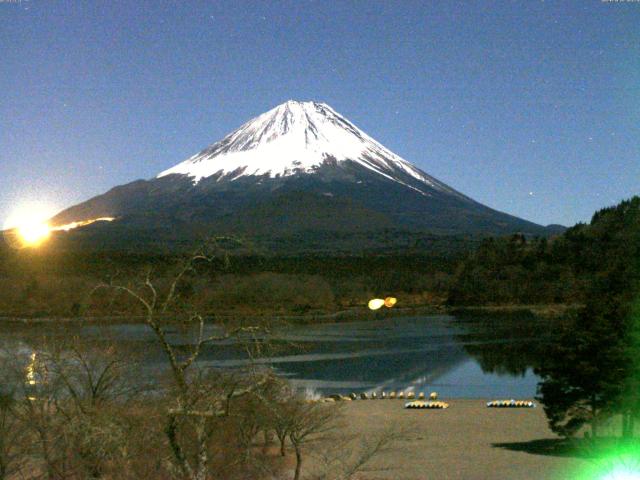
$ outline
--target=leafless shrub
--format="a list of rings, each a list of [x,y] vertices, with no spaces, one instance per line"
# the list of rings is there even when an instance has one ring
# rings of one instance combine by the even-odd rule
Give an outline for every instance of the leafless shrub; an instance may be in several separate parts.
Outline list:
[[[403,431],[390,427],[368,438],[360,438],[343,434],[326,443],[315,451],[315,457],[320,465],[317,469],[317,473],[310,478],[314,480],[350,480],[362,473],[367,473],[387,471],[388,467],[372,465],[374,459],[381,454],[392,449],[395,441],[403,437]]]
[[[289,418],[288,435],[294,450],[296,459],[296,463],[294,475],[294,480],[299,480],[301,475],[303,458],[304,447],[311,443],[319,441],[323,434],[328,433],[336,427],[336,420],[338,416],[338,405],[328,405],[315,402],[307,402],[303,400],[293,399],[286,404],[286,414]]]
[[[0,480],[12,478],[20,473],[26,465],[26,449],[24,428],[15,414],[16,403],[11,390],[0,393]]]
[[[269,350],[268,329],[265,325],[220,323],[199,314],[191,305],[193,293],[185,282],[201,262],[210,262],[210,256],[198,253],[184,263],[170,282],[153,282],[150,273],[139,284],[114,282],[98,286],[93,293],[112,292],[110,303],[126,300],[138,308],[164,355],[168,369],[167,382],[158,382],[153,392],[147,395],[131,374],[139,371],[129,352],[120,351],[116,344],[102,339],[90,341],[70,330],[55,341],[45,339],[32,345],[34,354],[0,356],[1,361],[12,360],[0,368],[1,384],[11,386],[10,394],[0,397],[0,480],[20,473],[25,479],[70,480],[103,479],[156,479],[207,480],[217,478],[232,480],[283,478],[282,473],[292,468],[286,455],[289,444],[295,455],[294,480],[301,479],[303,460],[318,449],[336,427],[340,406],[309,402],[298,396],[266,368],[253,363],[243,370],[226,371],[204,368],[197,362],[206,346],[232,342],[245,350],[252,361]],[[360,456],[346,459],[327,452],[327,472],[339,472],[344,477],[333,477],[328,473],[324,478],[350,478],[382,448],[383,441],[362,446]],[[280,442],[276,448],[270,441],[274,433]],[[182,337],[179,343],[171,341],[176,331]]]
[[[211,262],[212,256],[200,251],[187,260],[177,272],[172,282],[162,290],[154,284],[149,273],[140,285],[121,285],[114,283],[102,285],[97,289],[108,289],[115,293],[122,293],[134,301],[141,307],[146,325],[151,329],[166,358],[170,371],[171,387],[169,391],[165,430],[170,450],[175,475],[186,480],[205,480],[209,473],[210,443],[219,425],[218,419],[229,415],[229,399],[248,395],[263,384],[267,377],[254,372],[249,382],[244,387],[234,386],[230,393],[224,394],[203,377],[194,366],[205,344],[227,340],[235,336],[252,336],[260,327],[240,325],[230,328],[226,325],[218,325],[214,328],[208,328],[204,317],[191,309],[180,294],[184,280],[196,269],[199,262]],[[178,348],[169,341],[167,325],[181,325],[184,332],[192,336],[186,351]],[[241,434],[250,436],[254,428],[247,424]]]

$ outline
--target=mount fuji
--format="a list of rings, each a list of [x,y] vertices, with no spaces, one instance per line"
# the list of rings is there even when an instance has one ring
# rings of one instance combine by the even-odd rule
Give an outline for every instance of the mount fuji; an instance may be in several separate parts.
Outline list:
[[[403,182],[402,178],[408,175],[432,188],[454,194],[458,193],[421,171],[368,136],[326,104],[321,103],[288,101],[246,123],[223,139],[185,161],[161,173],[159,177],[172,174],[181,174],[191,176],[196,183],[202,179],[215,176],[217,181],[233,181],[246,176],[266,176],[273,178],[305,173],[314,173],[326,163],[340,164],[349,161],[383,177],[427,195],[427,192]]]
[[[90,225],[79,230],[74,235],[96,235],[108,244],[182,243],[214,234],[231,234],[261,238],[284,239],[291,245],[298,239],[323,239],[320,243],[355,234],[360,239],[381,232],[421,232],[431,234],[495,234],[521,233],[531,235],[546,235],[551,233],[544,227],[484,206],[429,175],[383,146],[325,103],[288,101],[247,122],[239,128],[195,155],[147,180],[140,180],[114,188],[107,192],[63,211],[50,220],[54,226],[104,217],[115,217],[113,222]]]

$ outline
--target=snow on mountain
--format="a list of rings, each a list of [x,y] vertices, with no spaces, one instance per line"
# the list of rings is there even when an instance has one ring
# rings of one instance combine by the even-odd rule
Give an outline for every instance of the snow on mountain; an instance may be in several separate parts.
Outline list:
[[[213,145],[171,168],[160,173],[158,177],[174,174],[182,174],[193,178],[194,183],[213,175],[218,175],[217,181],[233,181],[241,177],[266,175],[271,178],[288,176],[300,173],[312,173],[326,162],[341,162],[349,160],[390,180],[404,185],[425,195],[430,195],[419,187],[421,182],[430,188],[457,195],[461,195],[446,185],[423,172],[370,137],[326,104],[313,102],[301,102],[290,100],[251,120]],[[419,181],[410,185],[401,179],[407,175]]]
[[[364,248],[389,248],[389,232],[397,232],[397,245],[408,246],[406,232],[426,232],[430,235],[487,234],[496,235],[518,232],[535,235],[546,235],[545,228],[485,206],[443,184],[381,145],[324,103],[288,101],[250,121],[196,155],[148,180],[139,180],[115,187],[104,193],[65,210],[51,219],[51,225],[84,224],[93,219],[107,217],[116,219],[112,222],[97,222],[68,232],[69,238],[83,239],[83,235],[95,235],[88,244],[132,248],[180,248],[211,232],[259,238],[272,248],[298,248],[302,251],[360,251]]]

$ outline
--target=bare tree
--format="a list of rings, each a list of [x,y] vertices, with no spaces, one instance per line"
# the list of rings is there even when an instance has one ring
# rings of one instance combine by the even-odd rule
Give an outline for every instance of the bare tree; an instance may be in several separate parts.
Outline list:
[[[64,418],[64,436],[71,452],[76,470],[82,472],[83,476],[90,478],[103,478],[107,464],[115,462],[122,465],[126,456],[122,447],[126,444],[125,435],[127,428],[123,420],[116,412],[121,405],[134,398],[138,390],[132,385],[129,372],[135,370],[135,364],[127,359],[110,343],[105,344],[67,335],[49,348],[43,355],[48,367],[49,378],[57,382],[60,394],[53,397],[54,403],[51,413]]]
[[[26,459],[26,449],[25,436],[26,432],[15,411],[17,405],[12,392],[9,388],[9,391],[1,392],[0,395],[0,480],[8,479],[19,473],[25,465]]]
[[[288,403],[287,413],[290,419],[289,432],[289,438],[294,449],[296,458],[296,464],[294,474],[294,480],[300,480],[303,458],[303,448],[305,444],[318,439],[317,437],[331,430],[335,427],[335,421],[338,414],[337,405],[328,405],[315,402],[311,403],[296,399]]]
[[[20,432],[22,442],[30,445],[30,451],[21,448],[23,462],[29,461],[29,472],[42,470],[47,479],[80,478],[99,478],[103,476],[107,464],[122,459],[125,427],[118,415],[113,413],[117,404],[129,388],[124,374],[125,368],[132,366],[119,359],[112,347],[101,348],[80,338],[63,335],[55,341],[34,341],[37,347],[31,354],[15,352],[11,362],[2,362],[2,385],[10,390],[1,409],[5,426],[9,422],[14,432]],[[9,436],[3,435],[0,444]]]
[[[11,384],[13,404],[12,412],[19,424],[23,427],[27,437],[32,445],[32,452],[37,454],[35,458],[40,458],[42,465],[32,465],[37,470],[42,469],[44,477],[50,480],[58,480],[70,477],[69,453],[64,436],[65,423],[60,415],[56,415],[55,404],[57,398],[60,393],[60,385],[55,378],[50,378],[47,366],[40,357],[33,353],[27,358],[23,355],[16,355],[13,361],[3,366],[4,384]],[[23,452],[26,457],[30,452]]]
[[[283,458],[286,454],[286,442],[289,436],[290,431],[295,422],[290,412],[292,403],[295,399],[295,393],[284,381],[276,380],[270,384],[261,399],[266,428],[275,434],[279,442],[279,452]]]
[[[134,300],[143,310],[145,324],[152,330],[170,367],[172,388],[171,405],[167,410],[165,431],[172,454],[173,462],[177,468],[176,474],[187,480],[206,480],[208,472],[209,456],[208,446],[216,425],[215,419],[229,415],[229,399],[249,394],[266,381],[266,376],[256,374],[242,387],[235,387],[224,395],[219,390],[211,387],[210,383],[202,381],[202,377],[193,373],[193,367],[203,348],[208,343],[224,341],[232,337],[255,335],[262,327],[241,325],[232,328],[219,324],[216,334],[207,333],[204,316],[180,304],[179,290],[182,283],[196,268],[198,264],[211,262],[212,256],[200,251],[187,260],[180,268],[164,292],[153,283],[150,271],[140,286],[120,285],[113,283],[101,285],[95,289],[107,288],[117,292],[122,292]],[[185,330],[193,335],[187,352],[180,350],[169,341],[167,325],[175,325],[180,319]]]
[[[360,473],[367,472],[389,471],[387,467],[375,467],[371,465],[372,461],[381,454],[392,449],[395,441],[403,436],[403,431],[390,427],[367,438],[363,438],[341,434],[338,438],[333,438],[326,442],[323,447],[317,450],[316,455],[322,466],[317,474],[312,477],[313,480],[350,480]]]

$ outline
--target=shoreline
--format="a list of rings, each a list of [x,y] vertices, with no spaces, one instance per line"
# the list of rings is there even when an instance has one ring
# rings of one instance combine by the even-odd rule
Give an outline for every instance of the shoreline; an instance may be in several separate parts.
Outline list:
[[[255,320],[270,319],[296,325],[330,323],[337,323],[383,319],[395,316],[420,315],[446,315],[459,316],[479,314],[502,315],[530,314],[538,317],[549,318],[561,317],[564,313],[580,307],[574,304],[544,304],[542,305],[495,305],[473,306],[420,305],[372,311],[363,306],[330,312],[314,312],[301,315],[285,312],[278,312],[259,314],[238,313],[231,311],[213,314],[218,320]],[[99,325],[115,322],[121,324],[137,324],[144,323],[144,317],[127,315],[70,317],[39,316],[35,317],[10,315],[6,316],[0,315],[0,324],[17,324],[21,325],[86,323]]]
[[[371,438],[391,428],[401,434],[390,448],[374,458],[371,466],[373,470],[365,478],[378,480],[405,479],[453,480],[512,479],[527,480],[576,478],[575,473],[585,468],[589,461],[579,457],[579,452],[568,450],[566,442],[550,431],[542,408],[486,408],[486,400],[474,399],[444,399],[450,407],[443,410],[417,410],[404,408],[404,402],[382,401],[373,400],[345,402],[342,409],[344,425],[340,430],[364,438]]]

